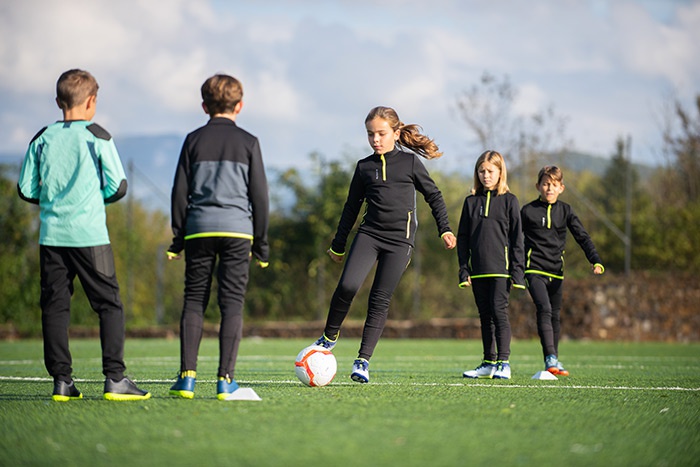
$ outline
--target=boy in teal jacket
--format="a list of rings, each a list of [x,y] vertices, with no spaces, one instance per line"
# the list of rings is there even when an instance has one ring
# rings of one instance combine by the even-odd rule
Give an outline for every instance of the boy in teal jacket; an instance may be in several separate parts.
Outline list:
[[[69,349],[68,332],[73,281],[77,275],[94,311],[99,315],[103,373],[105,377],[104,398],[108,400],[145,400],[152,395],[138,388],[133,382],[124,376],[125,366],[123,359],[125,334],[125,320],[106,222],[105,205],[119,200],[126,194],[127,182],[115,145],[109,133],[91,120],[95,116],[98,85],[94,77],[86,71],[73,69],[62,74],[57,83],[57,103],[63,114],[63,119],[42,129],[33,138],[26,153],[18,182],[19,197],[40,207],[40,250],[42,323],[45,366],[54,380],[53,401],[65,401],[83,398],[72,379],[72,359]]]

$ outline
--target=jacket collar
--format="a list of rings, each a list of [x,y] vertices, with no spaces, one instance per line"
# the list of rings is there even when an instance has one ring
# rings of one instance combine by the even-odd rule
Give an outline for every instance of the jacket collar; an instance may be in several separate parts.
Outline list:
[[[394,149],[384,154],[383,154],[385,158],[394,156],[395,155],[399,153],[401,151],[396,147],[394,147]],[[382,155],[375,153],[376,156],[379,157]]]
[[[228,118],[222,117],[212,117],[208,122],[208,124],[228,124],[236,126],[236,122]]]
[[[536,200],[540,205],[547,206],[553,206],[557,204],[558,202],[558,200],[551,204],[544,200],[539,196],[538,197]]]

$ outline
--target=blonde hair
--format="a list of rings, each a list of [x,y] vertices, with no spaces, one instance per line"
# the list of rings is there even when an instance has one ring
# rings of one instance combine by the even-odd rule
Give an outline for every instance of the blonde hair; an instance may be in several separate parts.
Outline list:
[[[539,172],[537,180],[538,187],[542,182],[543,178],[547,177],[548,178],[555,182],[562,183],[563,181],[563,172],[556,166],[544,166]]]
[[[56,101],[60,109],[65,110],[71,109],[83,103],[89,97],[93,95],[96,96],[99,87],[97,81],[89,72],[78,69],[71,69],[61,74],[57,82],[56,89],[57,96]]]
[[[242,100],[243,94],[243,90],[242,85],[239,80],[231,76],[223,74],[216,74],[205,81],[201,88],[201,93],[204,104],[207,108],[209,115],[228,113],[232,113],[238,103]]]
[[[474,172],[474,183],[471,192],[473,194],[484,193],[484,187],[478,175],[479,168],[485,161],[494,165],[500,170],[500,177],[496,189],[498,196],[509,192],[509,188],[507,184],[507,171],[504,157],[499,152],[492,150],[487,150],[480,155],[476,162]]]
[[[365,125],[377,117],[386,120],[393,131],[400,130],[398,143],[402,146],[407,148],[427,159],[441,158],[442,154],[434,140],[421,133],[422,129],[418,124],[405,124],[401,122],[395,110],[389,107],[378,106],[370,110],[365,120]]]

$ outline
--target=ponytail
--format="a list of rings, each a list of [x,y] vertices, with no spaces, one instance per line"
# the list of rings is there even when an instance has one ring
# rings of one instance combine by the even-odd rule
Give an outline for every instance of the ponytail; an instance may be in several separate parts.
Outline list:
[[[442,152],[440,152],[438,147],[434,140],[421,133],[422,129],[418,124],[410,124],[406,125],[400,124],[399,128],[400,130],[399,142],[402,146],[407,147],[426,159],[434,159],[442,156]]]
[[[375,118],[381,118],[387,121],[394,132],[399,129],[400,133],[398,143],[402,146],[407,148],[419,155],[427,159],[441,158],[442,154],[434,140],[422,134],[422,128],[416,124],[410,124],[406,125],[401,122],[395,110],[389,107],[384,107],[380,106],[372,109],[365,119],[365,123],[367,123]]]

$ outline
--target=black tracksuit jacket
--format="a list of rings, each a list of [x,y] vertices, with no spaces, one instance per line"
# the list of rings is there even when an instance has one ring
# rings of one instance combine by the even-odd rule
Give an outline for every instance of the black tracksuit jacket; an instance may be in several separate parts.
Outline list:
[[[553,205],[539,199],[537,199],[524,206],[521,211],[525,241],[526,262],[525,269],[525,274],[539,274],[563,280],[564,274],[564,258],[567,229],[569,230],[591,264],[602,264],[601,260],[589,235],[569,204],[558,200]]]
[[[460,284],[464,284],[468,278],[506,277],[511,279],[514,285],[524,289],[524,265],[523,240],[518,200],[512,193],[497,195],[497,191],[493,190],[467,196],[464,202],[457,235],[457,242]]]
[[[449,224],[446,206],[442,195],[417,155],[396,149],[383,155],[374,154],[358,161],[349,189],[348,195],[331,248],[334,253],[344,254],[348,236],[354,225],[364,201],[368,204],[358,231],[390,242],[407,244],[413,247],[418,223],[416,213],[416,190],[422,194],[429,205],[435,218],[440,236],[451,231]]]

